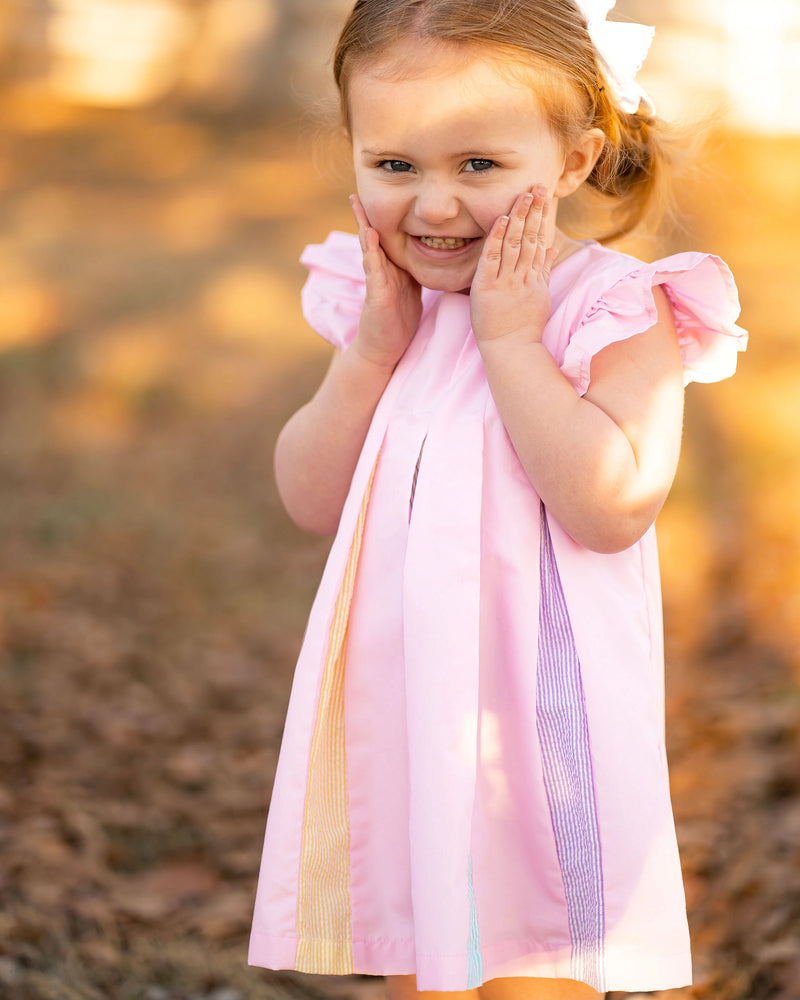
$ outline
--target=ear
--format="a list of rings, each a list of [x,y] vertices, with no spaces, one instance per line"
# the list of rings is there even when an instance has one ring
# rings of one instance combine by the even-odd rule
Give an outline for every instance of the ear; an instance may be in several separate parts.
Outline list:
[[[587,178],[593,169],[602,151],[607,138],[601,130],[594,128],[586,131],[566,153],[563,170],[555,188],[554,197],[563,198],[574,193]]]

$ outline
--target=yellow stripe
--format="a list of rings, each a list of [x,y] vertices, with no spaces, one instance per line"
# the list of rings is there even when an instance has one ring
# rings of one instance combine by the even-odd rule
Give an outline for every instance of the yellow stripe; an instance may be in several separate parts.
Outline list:
[[[310,754],[298,901],[298,943],[295,966],[298,971],[344,976],[353,972],[350,896],[350,842],[345,762],[344,693],[345,649],[350,611],[369,498],[375,471],[374,467],[364,496],[330,630],[328,651],[322,681]]]

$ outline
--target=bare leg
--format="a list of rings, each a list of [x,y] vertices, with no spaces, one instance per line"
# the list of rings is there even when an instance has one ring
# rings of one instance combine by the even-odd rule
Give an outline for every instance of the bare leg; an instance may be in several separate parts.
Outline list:
[[[587,985],[573,980],[526,977],[510,977],[491,980],[476,990],[447,992],[431,991],[417,991],[415,976],[391,976],[386,979],[388,1000],[601,1000],[602,995]]]
[[[387,1000],[480,1000],[479,990],[455,991],[418,991],[416,987],[416,976],[387,976],[386,981]]]
[[[602,1000],[603,996],[587,984],[567,979],[551,979],[528,977],[510,977],[491,980],[483,985],[478,991],[480,1000]]]

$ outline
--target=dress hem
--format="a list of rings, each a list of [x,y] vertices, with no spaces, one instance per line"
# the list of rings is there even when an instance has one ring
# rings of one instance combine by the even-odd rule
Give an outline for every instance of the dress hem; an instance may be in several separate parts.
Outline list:
[[[422,955],[415,953],[414,942],[409,940],[383,941],[354,940],[352,944],[353,960],[352,974],[372,976],[417,975],[417,989],[436,992],[467,990],[468,951],[458,955]],[[638,951],[617,948],[607,943],[605,948],[606,972],[603,990],[607,992],[651,992],[683,988],[692,984],[691,964],[683,953],[646,958]],[[569,948],[550,953],[525,951],[526,945],[514,947],[504,943],[496,947],[482,948],[483,974],[480,985],[494,979],[507,977],[576,979],[571,970],[571,956]],[[276,970],[298,971],[296,959],[298,940],[294,937],[259,937],[250,941],[248,965]],[[309,974],[330,975],[338,973],[328,969],[319,969]],[[509,951],[519,957],[509,959]]]

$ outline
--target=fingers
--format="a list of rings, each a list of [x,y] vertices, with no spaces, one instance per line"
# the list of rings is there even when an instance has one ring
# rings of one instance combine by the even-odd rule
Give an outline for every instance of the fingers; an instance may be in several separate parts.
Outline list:
[[[517,198],[510,213],[504,248],[504,264],[512,270],[520,269],[529,270],[532,258],[529,219],[534,203],[534,197],[532,192],[526,192]]]
[[[363,252],[366,252],[368,248],[368,233],[372,230],[365,211],[358,195],[354,194],[350,196],[349,200],[358,228],[359,241]]]
[[[544,264],[541,269],[542,274],[545,279],[545,281],[549,283],[550,275],[559,255],[559,251],[553,248],[550,248],[546,251]]]
[[[476,280],[485,277],[492,280],[498,278],[503,259],[504,241],[510,222],[510,216],[500,216],[495,221],[486,238],[485,245],[476,272]]]
[[[363,206],[358,196],[354,194],[349,199],[358,227],[358,238],[364,258],[365,273],[369,276],[380,271],[384,264],[385,258],[381,250],[379,233],[370,224]]]
[[[532,270],[544,272],[546,268],[548,272],[554,261],[547,266],[547,234],[550,203],[546,188],[542,185],[538,185],[517,198],[508,217],[502,252],[502,266],[511,270],[525,272]]]

